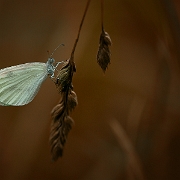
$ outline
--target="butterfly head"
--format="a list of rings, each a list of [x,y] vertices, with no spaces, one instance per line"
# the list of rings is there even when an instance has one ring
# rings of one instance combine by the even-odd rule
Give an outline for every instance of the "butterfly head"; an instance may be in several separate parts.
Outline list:
[[[47,64],[46,62],[47,66],[47,71],[48,75],[51,75],[51,78],[54,78],[54,72],[59,64],[64,62],[62,61],[63,62],[59,62],[54,66],[55,61],[53,57],[52,59],[52,57],[54,53],[60,46],[64,46],[64,44],[59,44],[61,45],[57,45],[59,46],[53,51],[48,59]]]
[[[55,62],[54,58],[50,57],[49,59],[48,57],[47,66],[47,71],[49,75],[53,76],[54,74],[55,68],[53,64]]]
[[[51,65],[55,62],[55,59],[51,57],[49,58],[48,59],[48,64],[52,64]]]

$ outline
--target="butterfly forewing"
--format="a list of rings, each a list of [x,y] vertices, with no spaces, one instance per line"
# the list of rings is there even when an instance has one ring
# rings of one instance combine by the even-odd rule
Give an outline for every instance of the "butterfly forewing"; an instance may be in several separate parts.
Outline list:
[[[27,104],[32,101],[35,96],[39,90],[40,87],[42,83],[47,77],[48,76],[47,69],[47,65],[44,63],[37,62],[33,63],[28,63],[15,66],[13,66],[6,68],[0,70],[0,105],[7,106],[11,105],[14,106],[19,106]]]

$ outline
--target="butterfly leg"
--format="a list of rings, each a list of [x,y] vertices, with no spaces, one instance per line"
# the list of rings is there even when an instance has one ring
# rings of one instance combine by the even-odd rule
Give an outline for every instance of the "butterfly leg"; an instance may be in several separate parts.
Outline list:
[[[64,63],[64,61],[60,61],[62,62],[57,62],[57,63],[54,68],[56,69],[57,68],[59,64]]]

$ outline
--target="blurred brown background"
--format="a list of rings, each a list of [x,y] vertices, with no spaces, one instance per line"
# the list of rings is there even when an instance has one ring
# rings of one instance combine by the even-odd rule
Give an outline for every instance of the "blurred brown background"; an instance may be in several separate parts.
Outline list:
[[[100,1],[92,0],[83,26],[82,31],[75,55],[77,70],[73,80],[74,89],[78,96],[79,105],[72,113],[75,124],[68,137],[63,157],[53,164],[51,160],[50,149],[48,140],[51,120],[50,114],[51,110],[58,102],[59,96],[55,87],[50,78],[44,83],[35,99],[28,105],[21,107],[0,107],[0,179],[5,180],[42,180],[58,179],[67,180],[127,180],[173,180],[180,179],[180,66],[180,28],[178,20],[180,7],[179,1],[161,0],[105,0],[105,30],[110,34],[113,44],[111,48],[112,56],[112,62],[105,76],[96,62],[96,56],[101,28],[100,23]],[[28,62],[46,62],[48,57],[47,50],[51,52],[61,43],[66,44],[55,52],[54,57],[57,62],[69,58],[71,52],[86,3],[84,0],[64,1],[56,0],[46,1],[0,0],[0,68]]]

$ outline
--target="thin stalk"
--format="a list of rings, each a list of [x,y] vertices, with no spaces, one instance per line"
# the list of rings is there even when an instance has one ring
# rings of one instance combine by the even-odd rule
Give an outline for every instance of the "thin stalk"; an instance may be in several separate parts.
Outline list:
[[[74,55],[75,49],[77,45],[79,38],[82,27],[86,14],[91,0],[88,0],[86,6],[82,19],[80,24],[78,34],[74,44],[74,47],[73,47],[70,60],[73,61],[74,61],[74,57],[73,59]]]
[[[104,0],[101,0],[101,21],[102,31],[104,31],[104,23],[103,25],[104,19]]]

